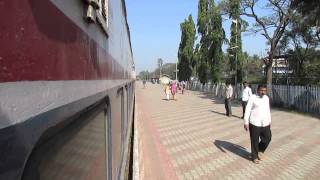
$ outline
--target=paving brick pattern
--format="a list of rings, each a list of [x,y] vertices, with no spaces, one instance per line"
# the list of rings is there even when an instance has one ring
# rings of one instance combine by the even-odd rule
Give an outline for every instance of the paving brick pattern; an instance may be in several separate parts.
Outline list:
[[[300,114],[272,109],[272,141],[265,154],[263,161],[259,164],[253,164],[250,160],[250,148],[249,133],[243,130],[243,120],[240,119],[242,111],[240,106],[233,104],[233,117],[225,117],[224,103],[208,95],[200,92],[190,91],[183,95],[178,93],[178,101],[166,101],[162,86],[149,84],[145,90],[138,81],[136,96],[137,100],[137,118],[138,150],[139,179],[245,179],[320,179],[320,172],[318,168],[320,164],[320,119]]]

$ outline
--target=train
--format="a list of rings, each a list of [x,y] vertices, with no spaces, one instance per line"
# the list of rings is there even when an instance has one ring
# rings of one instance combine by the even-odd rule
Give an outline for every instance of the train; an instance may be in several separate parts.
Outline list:
[[[125,0],[0,0],[0,180],[40,180],[47,179],[72,180],[129,179],[132,173],[132,158],[135,93],[135,70]]]

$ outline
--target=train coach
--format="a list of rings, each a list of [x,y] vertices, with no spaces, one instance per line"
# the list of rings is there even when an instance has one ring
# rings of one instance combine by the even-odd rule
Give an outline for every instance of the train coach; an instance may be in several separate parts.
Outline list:
[[[125,4],[125,0],[1,0],[0,5],[0,180],[24,180],[53,179],[66,180],[75,179],[79,180],[120,179],[125,179],[129,177],[131,156],[134,109],[134,89],[135,85],[134,64]]]

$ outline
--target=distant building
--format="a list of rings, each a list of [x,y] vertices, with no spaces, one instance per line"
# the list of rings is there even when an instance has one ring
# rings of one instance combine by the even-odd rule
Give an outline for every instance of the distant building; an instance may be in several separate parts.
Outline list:
[[[285,75],[286,74],[292,74],[293,72],[290,68],[289,66],[288,57],[287,55],[279,55],[281,56],[276,56],[273,58],[272,69],[273,74]],[[265,72],[265,65],[263,65],[263,72]],[[268,58],[267,56],[266,58]]]

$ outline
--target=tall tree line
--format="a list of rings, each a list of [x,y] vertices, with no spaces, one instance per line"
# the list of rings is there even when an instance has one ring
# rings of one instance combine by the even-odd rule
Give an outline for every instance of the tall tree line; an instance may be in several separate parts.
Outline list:
[[[179,81],[185,80],[183,81],[185,81],[189,80],[192,74],[192,68],[193,62],[192,64],[193,58],[193,50],[195,39],[195,25],[191,15],[190,14],[187,20],[186,18],[184,22],[180,24],[181,32],[182,32],[180,46],[179,44],[178,59],[178,69],[179,69],[178,73],[178,77]]]
[[[207,83],[209,78],[215,83],[219,82],[221,78],[221,62],[223,59],[222,45],[225,39],[225,33],[222,26],[222,18],[220,14],[220,10],[218,8],[215,4],[214,0],[199,0],[198,9],[198,22],[197,20],[198,33],[200,37],[200,40],[196,50],[197,56],[197,65],[198,63],[197,70],[199,79],[202,84]]]
[[[291,78],[293,78],[293,83],[301,84],[310,83],[314,84],[316,83],[320,84],[320,78],[318,78],[320,73],[320,59],[319,52],[318,48],[320,44],[320,1],[314,0],[293,0],[293,1],[290,7],[296,12],[293,15],[292,20],[289,25],[289,29],[286,30],[283,37],[280,42],[279,53],[287,55],[290,68],[292,71]]]
[[[230,61],[230,68],[231,72],[234,72],[233,77],[233,81],[235,78],[234,76],[237,76],[237,82],[242,82],[244,73],[243,69],[243,65],[244,57],[242,51],[242,43],[241,34],[242,30],[241,26],[245,24],[240,17],[240,0],[234,0],[230,1],[228,9],[229,8],[230,9],[229,14],[229,18],[232,19],[232,23],[230,28],[231,34],[230,40],[229,43],[228,54]]]
[[[245,31],[256,33],[260,33],[266,40],[268,46],[267,57],[263,59],[266,75],[266,81],[270,86],[272,83],[273,73],[272,68],[274,64],[274,59],[282,54],[289,55],[291,59],[296,59],[291,61],[291,65],[295,66],[294,71],[298,76],[305,76],[304,72],[304,62],[312,51],[317,47],[319,47],[320,22],[319,18],[320,14],[320,0],[267,0],[263,1],[255,0],[224,0],[219,4],[224,14],[230,15],[239,13],[240,17],[244,17],[252,19],[256,22]],[[268,9],[268,13],[262,13],[260,9]],[[236,3],[239,3],[239,8],[235,7]],[[241,24],[247,24],[242,19]],[[235,10],[239,10],[240,11],[235,13]],[[230,17],[233,19],[237,17]],[[232,38],[230,43],[232,43]]]
[[[198,0],[198,16],[196,26],[196,33],[188,33],[187,27],[193,29],[193,21],[191,16],[187,19],[181,25],[182,36],[178,54],[179,60],[179,79],[187,80],[192,75],[197,75],[201,83],[205,84],[210,80],[218,83],[221,79],[221,61],[226,60],[221,49],[222,44],[225,40],[225,34],[222,25],[222,16],[227,15],[230,20],[234,20],[230,27],[231,35],[228,46],[228,58],[231,72],[234,72],[232,80],[236,76],[240,83],[244,77],[244,66],[245,56],[242,52],[242,45],[241,32],[245,31],[250,32],[255,34],[259,33],[265,38],[268,49],[266,51],[267,57],[261,58],[264,64],[265,80],[268,85],[272,85],[274,60],[281,55],[285,55],[289,57],[290,65],[294,75],[298,77],[304,77],[308,76],[308,69],[316,74],[317,70],[320,65],[318,54],[320,38],[320,0],[223,0],[219,1],[218,8],[215,4],[214,0]],[[251,19],[256,23],[250,24],[244,20]],[[196,34],[198,38],[195,45],[193,39]],[[261,9],[268,9],[268,13],[261,11]]]
[[[225,35],[224,31],[222,27],[222,18],[219,10],[217,6],[215,5],[214,0],[199,0],[198,8],[197,31],[200,38],[194,49],[195,35],[196,35],[193,21],[191,15],[189,17],[185,22],[181,24],[181,30],[182,32],[178,55],[179,61],[179,80],[189,80],[192,73],[196,73],[201,83],[206,84],[210,78],[212,82],[219,82],[221,78],[221,62],[223,59],[222,44],[225,39]]]

